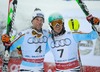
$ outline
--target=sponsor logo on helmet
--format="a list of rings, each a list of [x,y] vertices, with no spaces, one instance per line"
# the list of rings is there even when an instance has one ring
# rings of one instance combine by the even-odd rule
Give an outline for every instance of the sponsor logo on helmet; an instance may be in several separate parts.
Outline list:
[[[38,12],[36,16],[43,17],[44,17],[44,15],[40,13],[39,14]]]

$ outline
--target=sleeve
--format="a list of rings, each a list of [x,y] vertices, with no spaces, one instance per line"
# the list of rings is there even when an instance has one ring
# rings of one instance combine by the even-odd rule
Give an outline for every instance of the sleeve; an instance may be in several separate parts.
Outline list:
[[[98,33],[95,31],[91,31],[93,32],[82,34],[73,34],[73,36],[76,42],[78,42],[84,40],[92,40],[97,38],[98,37]]]
[[[24,38],[24,34],[20,36],[21,37],[16,38],[14,42],[10,48],[10,52],[11,52],[17,48],[17,47],[22,45]]]
[[[45,53],[49,52],[50,50],[48,43],[48,40],[46,44],[46,49]],[[50,35],[51,35],[49,29],[47,32],[47,36],[49,39]]]
[[[50,49],[48,43],[46,43],[46,49],[45,53],[47,53]]]

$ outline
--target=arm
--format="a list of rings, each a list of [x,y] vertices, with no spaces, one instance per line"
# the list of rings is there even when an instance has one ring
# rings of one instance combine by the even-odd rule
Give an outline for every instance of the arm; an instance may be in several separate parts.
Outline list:
[[[48,43],[46,43],[46,48],[45,52],[46,54],[49,50],[50,52],[50,49]]]
[[[17,48],[19,45],[20,47],[23,42],[24,38],[24,34],[22,35],[16,39],[15,40],[12,44],[10,48],[10,52],[11,52]]]
[[[95,31],[93,31],[89,33],[79,34],[73,34],[73,36],[77,43],[78,42],[84,40],[89,40],[96,39],[98,37],[98,33]]]
[[[49,52],[50,50],[48,43],[48,42],[47,40],[46,47],[45,53]],[[47,34],[48,40],[51,35],[49,30],[48,29]]]

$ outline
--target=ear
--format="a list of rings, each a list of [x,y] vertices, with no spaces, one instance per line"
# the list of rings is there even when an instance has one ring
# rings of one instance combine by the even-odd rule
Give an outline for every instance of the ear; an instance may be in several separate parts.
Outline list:
[[[32,24],[33,20],[31,20],[31,22]]]
[[[52,28],[54,27],[50,26],[52,30],[54,29]]]
[[[50,22],[49,24],[51,28],[52,30],[53,28],[51,24]]]
[[[51,26],[51,23],[48,24]]]

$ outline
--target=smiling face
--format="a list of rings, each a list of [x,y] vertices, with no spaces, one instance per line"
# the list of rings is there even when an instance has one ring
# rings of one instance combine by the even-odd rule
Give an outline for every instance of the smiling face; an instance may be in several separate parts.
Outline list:
[[[63,21],[59,19],[60,20],[55,20],[50,23],[53,29],[56,33],[60,33],[62,31],[63,25]]]
[[[43,18],[39,17],[37,17],[33,19],[32,22],[33,28],[37,30],[38,31],[40,31],[42,29],[43,23],[44,22]]]

